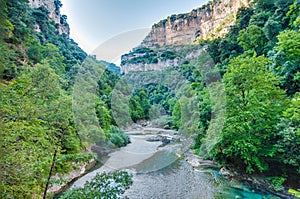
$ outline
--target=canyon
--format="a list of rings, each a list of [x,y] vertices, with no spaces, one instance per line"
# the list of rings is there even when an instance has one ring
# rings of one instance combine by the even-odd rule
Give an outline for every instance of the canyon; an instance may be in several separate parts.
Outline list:
[[[127,54],[122,55],[121,60],[122,61],[121,66],[122,73],[126,74],[130,72],[143,71],[161,71],[168,67],[177,66],[187,59],[184,56],[176,59],[170,59],[162,58],[156,55],[161,53],[166,46],[170,46],[169,51],[175,54],[181,48],[186,48],[183,46],[196,44],[203,40],[208,40],[223,36],[229,31],[231,26],[235,24],[239,9],[250,6],[252,0],[215,0],[209,2],[201,7],[192,10],[191,12],[183,14],[172,15],[165,19],[153,25],[151,31],[141,43],[140,45]],[[154,56],[156,58],[149,61],[148,57]]]
[[[240,8],[244,7],[248,7],[250,4],[250,0],[215,0],[206,4],[199,8],[192,10],[190,13],[173,15],[153,25],[151,31],[141,44],[141,46],[148,47],[159,47],[161,46],[177,44],[177,45],[190,43],[198,39],[202,39],[204,40],[216,37],[221,37],[227,33],[232,25],[234,25],[237,13]]]

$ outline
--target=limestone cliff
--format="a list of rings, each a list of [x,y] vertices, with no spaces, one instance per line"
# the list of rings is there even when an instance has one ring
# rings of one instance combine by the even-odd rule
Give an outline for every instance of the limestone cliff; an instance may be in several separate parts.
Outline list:
[[[65,34],[68,36],[69,36],[70,30],[69,26],[66,21],[66,19],[60,12],[60,8],[62,5],[60,1],[61,0],[29,0],[29,3],[30,7],[34,8],[45,7],[49,12],[49,18],[53,20],[55,22],[57,30],[59,33],[60,34]],[[37,23],[36,30],[39,31],[40,29],[39,27]]]
[[[177,47],[168,46],[157,49],[151,49],[144,47],[139,47],[133,50],[135,51],[122,55],[121,60],[122,60],[121,67],[122,73],[126,74],[133,71],[162,71],[169,67],[174,67],[178,66],[183,63],[188,62],[197,57],[203,48],[198,45],[185,45],[181,46],[175,46]]]
[[[190,44],[196,40],[207,39],[224,36],[235,22],[237,13],[240,8],[249,6],[252,0],[214,0],[199,8],[193,10],[189,13],[183,14],[173,15],[153,25],[152,29],[145,39],[143,41],[140,46],[136,48],[131,52],[122,56],[121,70],[124,74],[134,71],[161,71],[168,67],[177,66],[186,61],[190,55],[179,52],[181,51],[185,51],[183,46]],[[164,53],[166,50],[168,53]]]
[[[199,8],[193,10],[189,13],[183,14],[173,15],[163,20],[158,23],[153,25],[151,32],[149,34],[144,40],[141,45],[145,47],[156,47],[175,44],[186,44],[194,41],[199,38],[200,39],[209,39],[207,38],[222,36],[227,33],[231,25],[235,24],[236,15],[238,11],[241,7],[247,7],[252,0],[214,0]]]

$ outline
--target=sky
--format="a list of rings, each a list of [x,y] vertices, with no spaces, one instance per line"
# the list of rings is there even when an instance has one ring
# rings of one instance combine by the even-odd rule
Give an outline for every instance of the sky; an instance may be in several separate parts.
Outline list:
[[[61,0],[63,6],[61,9],[62,14],[67,15],[68,19],[67,20],[71,29],[71,38],[75,40],[87,53],[94,54],[95,49],[104,48],[111,46],[115,47],[121,41],[127,40],[127,47],[119,51],[128,51],[128,45],[133,47],[142,40],[149,31],[152,25],[173,14],[186,13],[204,4],[207,0]],[[130,40],[135,41],[128,44]],[[114,39],[119,37],[119,40]]]

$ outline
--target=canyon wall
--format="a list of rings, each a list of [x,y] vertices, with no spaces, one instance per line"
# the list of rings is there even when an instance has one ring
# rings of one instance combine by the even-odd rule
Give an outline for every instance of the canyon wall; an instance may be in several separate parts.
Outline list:
[[[170,16],[166,19],[162,20],[158,23],[153,25],[151,31],[142,42],[140,46],[134,49],[129,53],[122,56],[121,71],[126,74],[132,71],[134,72],[139,71],[160,71],[168,67],[172,67],[177,66],[187,59],[187,57],[176,55],[180,48],[186,45],[192,44],[195,40],[202,40],[211,39],[224,36],[229,30],[231,26],[235,24],[238,11],[241,7],[249,7],[252,0],[213,0],[199,8],[195,9],[188,13],[184,14],[179,14]],[[166,57],[159,56],[166,50],[165,47],[170,49],[176,56],[171,59],[166,59]],[[198,52],[197,50],[193,52]]]
[[[38,8],[42,6],[46,8],[49,12],[49,18],[51,19],[55,22],[57,30],[59,33],[60,34],[66,34],[68,37],[70,33],[70,29],[69,26],[66,21],[66,19],[60,12],[60,8],[62,5],[60,1],[61,0],[29,0],[29,3],[30,7],[34,8]],[[37,23],[37,25],[36,30],[39,31],[39,27]]]
[[[187,44],[192,42],[198,39],[207,39],[222,36],[228,32],[231,25],[235,24],[236,17],[238,10],[242,7],[248,7],[251,0],[214,0],[199,8],[193,10],[189,13],[183,14],[173,15],[167,18],[152,26],[152,30],[144,40],[141,45],[145,47],[158,47],[167,45],[180,44]]]

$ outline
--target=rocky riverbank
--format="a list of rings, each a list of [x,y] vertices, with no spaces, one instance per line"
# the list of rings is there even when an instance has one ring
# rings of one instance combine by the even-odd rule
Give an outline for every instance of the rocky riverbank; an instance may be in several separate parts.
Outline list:
[[[234,170],[235,169],[228,169],[224,167],[223,166],[220,170],[220,173],[226,178],[230,180],[233,179],[237,180],[249,186],[254,188],[255,190],[262,191],[266,191],[281,198],[286,199],[291,199],[296,198],[288,192],[289,189],[285,187],[283,190],[277,191],[272,188],[272,184],[264,179],[262,178],[264,177],[259,176],[244,174]]]
[[[262,177],[258,176],[253,176],[245,174],[243,174],[233,169],[228,169],[224,167],[223,167],[217,163],[210,160],[205,160],[194,154],[192,150],[188,150],[184,155],[185,160],[193,169],[208,168],[216,169],[220,170],[220,174],[224,177],[229,181],[231,181],[235,180],[247,185],[255,190],[264,192],[266,191],[281,198],[286,199],[291,199],[295,198],[294,196],[288,193],[288,188],[285,188],[285,189],[281,191],[277,191],[271,188],[271,183],[263,179]]]
[[[67,174],[63,174],[57,173],[53,176],[51,177],[51,181],[57,182],[51,185],[47,193],[50,195],[55,195],[61,192],[70,186],[68,185],[77,179],[84,175],[93,167],[94,167],[97,162],[94,158],[89,161],[90,162],[85,163],[81,163],[79,164],[73,163],[73,167],[76,168],[69,173]]]
[[[265,180],[264,181],[264,177],[251,175],[243,174],[233,169],[228,169],[217,163],[210,160],[201,159],[199,156],[194,154],[192,150],[188,148],[192,142],[192,140],[188,138],[184,138],[179,135],[178,132],[171,130],[165,130],[157,128],[151,122],[145,121],[140,124],[136,124],[130,128],[130,132],[134,134],[136,129],[137,133],[143,132],[143,134],[147,135],[151,134],[155,131],[158,133],[147,138],[147,141],[153,142],[157,141],[161,141],[163,143],[158,147],[162,147],[168,144],[183,142],[187,143],[183,154],[182,155],[185,160],[193,169],[210,168],[220,170],[220,174],[230,181],[236,180],[254,189],[255,190],[264,192],[266,191],[281,198],[286,199],[291,199],[295,197],[289,193],[287,187],[283,190],[279,191],[274,190],[270,182]]]
[[[269,184],[258,177],[252,176],[248,176],[226,169],[220,165],[210,160],[205,160],[194,154],[190,147],[192,143],[192,138],[185,138],[176,131],[157,128],[148,124],[146,125],[136,125],[131,127],[127,132],[132,137],[132,143],[127,146],[114,151],[106,152],[108,158],[102,166],[102,167],[89,173],[74,183],[73,187],[82,186],[84,182],[92,178],[97,172],[110,171],[129,168],[130,171],[134,171],[140,173],[140,175],[135,175],[135,181],[140,182],[141,180],[148,186],[147,182],[154,178],[155,180],[164,181],[160,184],[164,184],[170,173],[162,179],[160,174],[156,177],[154,173],[150,172],[148,177],[148,171],[160,171],[157,167],[157,163],[162,169],[169,165],[165,165],[166,159],[168,156],[173,157],[172,162],[176,159],[180,158],[188,163],[186,168],[180,167],[184,173],[185,172],[192,169],[196,171],[204,171],[202,178],[206,178],[204,174],[205,172],[210,171],[218,173],[216,178],[223,176],[230,185],[235,182],[239,186],[235,188],[244,191],[238,187],[245,185],[253,190],[257,191],[262,193],[266,193],[266,191],[281,198],[289,199],[294,197],[286,192],[277,192],[269,188]],[[135,191],[140,190],[140,186],[144,186],[135,183],[135,186],[129,192],[134,195],[140,195],[140,193],[135,193]],[[168,153],[171,151],[172,147],[176,147],[181,149],[173,152],[174,156]],[[201,172],[191,172],[190,174],[194,173],[194,177],[198,175],[202,175]],[[199,189],[200,184],[194,183],[195,190]],[[150,189],[143,194],[153,194]],[[207,185],[208,186],[213,186],[207,189],[213,189],[214,185]],[[195,191],[196,194],[200,194],[199,191]],[[177,172],[178,168],[173,167]],[[201,184],[199,180],[197,182]],[[184,186],[181,183],[180,186]],[[219,189],[216,186],[215,189]],[[210,194],[208,192],[206,196]],[[170,194],[168,191],[166,193]]]
[[[189,165],[191,165],[193,169],[204,168],[208,167],[207,168],[219,169],[222,167],[216,163],[210,160],[206,160],[202,159],[198,156],[194,154],[192,150],[188,150],[185,155],[185,161],[189,163]]]

